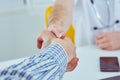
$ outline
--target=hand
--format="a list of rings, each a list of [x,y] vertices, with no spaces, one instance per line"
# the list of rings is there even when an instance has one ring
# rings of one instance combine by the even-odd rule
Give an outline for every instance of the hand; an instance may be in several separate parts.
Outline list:
[[[42,49],[46,47],[51,44],[53,37],[55,40],[56,36],[53,36],[55,35],[51,32],[47,30],[43,30],[39,36],[37,40],[37,47],[40,49]],[[73,71],[76,67],[79,59],[76,57],[75,57],[70,61],[69,61],[66,71]],[[61,40],[61,39],[60,38],[60,40]]]
[[[54,25],[50,26],[48,28],[49,32],[50,30],[53,34],[54,32],[54,35],[58,38],[64,39],[63,38],[65,37],[65,32],[62,27]]]
[[[70,39],[65,37],[64,39],[59,39],[57,38],[52,40],[52,42],[56,42],[62,45],[65,50],[66,50],[68,57],[68,59],[69,63],[68,63],[66,71],[73,71],[76,67],[79,60],[76,56],[76,49],[71,40]]]
[[[79,59],[77,57],[73,58],[68,64],[67,67],[66,72],[73,71],[76,67],[78,63]]]
[[[68,61],[71,61],[75,56],[76,58],[76,49],[72,42],[69,38],[65,37],[64,39],[54,38],[52,39],[52,43],[56,42],[60,44],[61,46],[62,44],[62,46],[65,50],[68,56]]]
[[[116,50],[120,49],[120,32],[106,32],[108,33],[104,33],[102,34],[97,36],[95,40],[96,44],[102,49],[109,50]]]
[[[38,49],[42,49],[48,46],[49,44],[50,46],[51,40],[52,39],[57,37],[51,32],[47,30],[43,30],[39,36],[38,35],[37,41],[37,45]]]

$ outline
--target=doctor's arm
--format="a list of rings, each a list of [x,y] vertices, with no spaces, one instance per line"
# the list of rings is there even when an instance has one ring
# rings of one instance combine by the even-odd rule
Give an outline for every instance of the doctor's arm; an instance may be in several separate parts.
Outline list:
[[[54,37],[60,38],[64,38],[65,36],[65,34],[72,22],[73,8],[74,4],[74,0],[55,0],[55,1],[52,12],[51,13],[49,18],[48,19],[48,30],[56,36]],[[43,42],[42,38],[44,37],[41,37],[41,33],[38,37],[37,42],[37,47],[40,49],[44,47],[44,44],[47,44],[49,37],[46,38],[46,40],[45,38]]]
[[[53,9],[49,18],[48,26],[49,24],[48,29],[48,30],[52,31],[56,36],[57,37],[59,38],[64,37],[65,34],[72,22],[73,8],[74,4],[74,0],[55,0],[55,2],[53,8]]]
[[[72,17],[74,2],[74,0],[55,0],[55,5],[54,3],[53,9],[49,18],[48,26],[48,30],[55,35],[54,36],[54,37],[63,38],[65,37],[65,34],[70,25],[72,21]],[[40,34],[37,39],[37,46],[39,49],[43,48],[47,46],[49,41],[53,36],[49,35],[51,36],[42,36],[42,34]],[[73,63],[78,63],[75,61],[79,59],[77,58],[75,58],[68,64],[67,71],[72,71],[75,67],[77,65]],[[43,32],[45,33],[46,32],[42,31]]]
[[[107,32],[102,34],[101,34],[97,36],[95,40],[97,45],[102,49],[107,50],[120,50],[120,32]]]

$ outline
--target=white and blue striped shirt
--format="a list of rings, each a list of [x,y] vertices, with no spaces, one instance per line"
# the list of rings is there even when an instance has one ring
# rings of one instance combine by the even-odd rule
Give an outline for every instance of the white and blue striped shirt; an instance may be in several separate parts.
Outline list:
[[[36,54],[32,56],[31,56],[17,64],[14,64],[4,69],[0,70],[0,80],[62,80],[63,74],[65,73],[67,64],[67,55],[64,49],[60,44],[56,43],[52,43],[52,44],[48,46],[48,47],[43,50],[39,51],[41,52]]]

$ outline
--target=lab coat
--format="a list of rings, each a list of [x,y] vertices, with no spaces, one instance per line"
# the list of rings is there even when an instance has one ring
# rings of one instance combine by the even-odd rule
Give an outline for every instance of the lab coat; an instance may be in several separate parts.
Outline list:
[[[96,26],[99,27],[104,27],[98,19],[98,18],[95,13],[95,11],[93,7],[93,4],[91,4],[91,0],[75,0],[75,4],[73,16],[73,24],[76,31],[75,36],[75,40],[76,46],[81,46],[95,44],[94,39],[96,38],[94,37],[100,34],[105,32],[120,31],[120,24],[117,24],[109,28],[102,30],[96,30],[92,29]],[[120,20],[120,0],[110,0],[111,3],[109,4],[112,5],[108,7],[110,7],[110,15],[111,13],[110,20],[110,24],[112,24],[116,21],[114,20]],[[109,18],[108,13],[106,9],[107,9],[105,5],[106,5],[105,2],[102,2],[107,0],[94,0],[95,2],[93,3],[97,5],[94,6],[99,10],[97,10],[102,18],[102,22],[104,22],[106,24],[108,20],[107,19]]]

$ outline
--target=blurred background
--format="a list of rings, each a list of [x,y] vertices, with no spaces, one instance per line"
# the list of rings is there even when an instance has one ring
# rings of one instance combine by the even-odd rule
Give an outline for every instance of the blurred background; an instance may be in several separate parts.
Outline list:
[[[38,52],[39,51],[36,46],[36,43],[37,37],[42,29],[45,28],[45,24],[44,19],[45,11],[47,7],[53,4],[53,0],[0,0],[0,62],[3,61],[14,59],[20,58],[23,57],[29,56]]]

